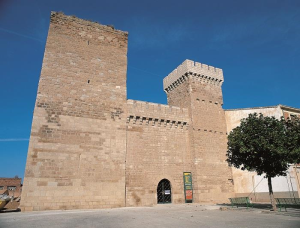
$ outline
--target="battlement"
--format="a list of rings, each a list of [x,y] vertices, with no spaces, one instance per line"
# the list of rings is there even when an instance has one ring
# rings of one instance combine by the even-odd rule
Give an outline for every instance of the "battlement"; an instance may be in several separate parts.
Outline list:
[[[184,108],[181,108],[173,106],[166,105],[147,102],[132,100],[127,100],[127,105],[128,115],[127,122],[130,122],[132,119],[134,123],[138,120],[141,124],[144,120],[144,122],[149,123],[149,121],[153,123],[152,126],[156,123],[167,125],[167,124],[176,125],[187,126],[189,121],[188,109]]]
[[[166,77],[164,78],[163,82],[164,90],[167,92],[175,88],[180,84],[183,82],[190,76],[196,77],[197,79],[210,83],[221,85],[224,80],[223,76],[223,72],[222,69],[211,66],[197,62],[195,62],[190,60],[186,60],[174,70]]]
[[[75,16],[70,16],[66,15],[62,12],[59,12],[51,11],[51,20],[50,18],[51,23],[55,23],[63,25],[68,25],[68,26],[72,25],[75,27],[81,27],[83,31],[84,30],[91,30],[95,29],[96,31],[99,30],[104,30],[108,32],[128,37],[128,32],[123,31],[115,29],[113,26],[104,25],[97,23],[99,22],[95,22],[88,20],[86,20],[78,18]]]

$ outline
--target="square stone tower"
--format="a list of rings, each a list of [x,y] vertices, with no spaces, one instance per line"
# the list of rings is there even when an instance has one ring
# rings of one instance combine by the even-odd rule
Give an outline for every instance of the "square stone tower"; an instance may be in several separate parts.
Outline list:
[[[232,196],[233,192],[233,186],[232,173],[226,161],[227,140],[225,114],[222,108],[223,102],[221,86],[224,80],[222,69],[217,68],[189,60],[186,60],[164,79],[164,89],[167,94],[169,105],[176,106],[183,108],[188,108],[190,117],[189,136],[189,146],[192,156],[192,166],[194,193],[194,202],[227,202],[228,198]]]
[[[50,25],[36,100],[28,153],[21,205],[23,211],[57,209],[119,207],[125,205],[125,165],[126,143],[126,119],[127,113],[126,98],[127,44],[128,34],[110,27],[58,13],[52,12]]]

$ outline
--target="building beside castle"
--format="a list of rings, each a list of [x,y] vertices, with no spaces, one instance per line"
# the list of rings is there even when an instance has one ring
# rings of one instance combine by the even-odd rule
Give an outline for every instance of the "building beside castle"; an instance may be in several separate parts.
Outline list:
[[[234,192],[237,197],[242,196],[247,196],[254,202],[269,202],[270,200],[268,190],[268,186],[267,179],[262,176],[258,175],[254,172],[243,171],[239,169],[232,168],[233,177],[234,181]],[[265,116],[273,116],[279,120],[282,116],[286,118],[300,117],[300,109],[295,108],[282,105],[278,105],[276,106],[262,107],[239,109],[225,110],[225,114],[227,127],[227,133],[228,133],[240,124],[241,119],[247,118],[250,113],[261,113]],[[272,184],[275,198],[298,198],[300,195],[300,164],[291,164],[286,176],[283,176],[272,178]]]
[[[230,129],[228,120],[233,127],[235,119],[230,119],[230,110],[225,112],[222,108],[223,102],[221,86],[224,80],[221,69],[192,61],[186,60],[165,78],[163,82],[169,105],[158,104],[127,99],[126,84],[128,34],[110,27],[58,13],[52,12],[51,19],[35,106],[20,208],[24,211],[57,209],[102,208],[133,206],[150,206],[159,203],[183,203],[187,202],[206,203],[225,203],[235,194],[233,171],[226,163],[227,133]]]
[[[8,178],[0,177],[0,194],[6,193],[10,196],[16,197],[16,198],[21,196],[22,186],[22,179],[17,176],[13,177],[15,178]]]

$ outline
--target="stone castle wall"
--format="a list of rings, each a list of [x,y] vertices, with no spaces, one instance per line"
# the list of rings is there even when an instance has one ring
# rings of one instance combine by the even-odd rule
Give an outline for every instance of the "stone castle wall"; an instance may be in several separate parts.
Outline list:
[[[189,144],[188,131],[189,119],[188,110],[176,107],[145,102],[128,100],[128,118],[126,168],[126,206],[149,206],[157,203],[157,196],[156,192],[159,181],[165,178],[171,182],[172,190],[172,203],[184,203],[183,172],[190,171],[191,162],[191,158],[188,145]]]
[[[127,115],[126,96],[127,42],[127,33],[115,30],[106,26],[57,13],[51,13],[51,20],[35,106],[22,195],[21,207],[23,211],[37,210],[86,208],[118,207],[126,205],[124,193],[125,185],[126,120]]]
[[[185,61],[164,80],[164,90],[166,91],[169,105],[165,105],[131,100],[127,100],[126,91],[127,45],[127,33],[106,26],[57,13],[52,13],[50,25],[35,107],[28,153],[21,205],[22,211],[55,209],[96,208],[131,206],[149,206],[157,203],[157,186],[160,180],[167,179],[171,182],[172,194],[172,203],[185,203],[183,172],[192,172],[194,191],[194,202],[227,202],[227,198],[233,194],[232,174],[225,161],[226,147],[226,127],[225,116],[222,106],[223,101],[221,87],[223,80],[223,73],[221,69],[188,60]]]
[[[178,108],[180,107],[166,105],[147,102],[131,100],[127,100],[128,119],[127,122],[133,121],[144,122],[144,120],[146,124],[155,124],[162,125],[172,127],[183,127],[188,125],[189,120],[189,116],[188,109],[184,108]]]

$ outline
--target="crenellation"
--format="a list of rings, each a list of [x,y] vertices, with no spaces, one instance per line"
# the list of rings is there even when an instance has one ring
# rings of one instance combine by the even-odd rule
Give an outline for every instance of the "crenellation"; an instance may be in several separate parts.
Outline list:
[[[188,110],[189,109],[172,106],[147,102],[132,100],[128,99],[130,100],[127,100],[127,106],[128,114],[129,118],[133,118],[135,116],[139,116],[144,117],[147,119],[151,118],[154,119],[156,118],[160,120],[167,120],[174,121],[179,122],[177,121],[188,123],[189,121],[189,117]]]
[[[222,69],[211,66],[197,62],[195,62],[190,60],[186,60],[174,70],[166,77],[165,77],[163,81],[164,89],[167,93],[168,92],[172,90],[178,86],[189,77],[194,77],[203,82],[206,83],[217,84],[215,85],[221,86],[224,80],[223,76],[223,72]]]

